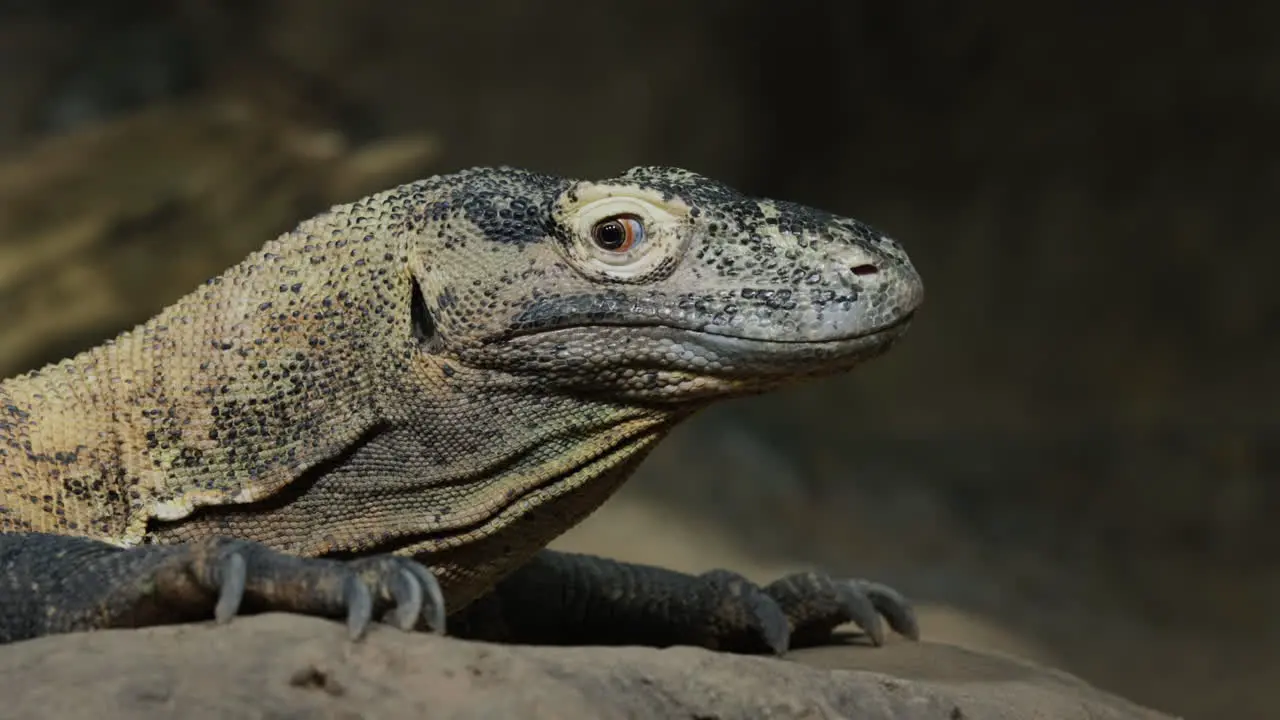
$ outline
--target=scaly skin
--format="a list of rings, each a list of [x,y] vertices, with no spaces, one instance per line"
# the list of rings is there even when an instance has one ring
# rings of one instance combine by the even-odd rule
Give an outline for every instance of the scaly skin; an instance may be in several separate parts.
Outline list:
[[[527,642],[694,644],[729,650],[781,652],[795,642],[820,642],[834,626],[853,619],[880,642],[880,615],[905,636],[917,635],[911,609],[895,591],[874,583],[804,573],[761,588],[725,570],[696,576],[543,549],[547,543],[601,504],[673,426],[715,399],[758,393],[810,376],[838,373],[884,351],[901,335],[924,296],[920,279],[898,244],[859,222],[790,203],[749,198],[708,178],[672,168],[636,168],[615,179],[588,183],[501,168],[470,170],[401,186],[309,219],[144,324],[99,347],[0,386],[0,641],[93,628],[149,625],[271,609],[346,618],[358,636],[372,617],[403,627],[443,630],[446,608],[453,632],[470,637]]]

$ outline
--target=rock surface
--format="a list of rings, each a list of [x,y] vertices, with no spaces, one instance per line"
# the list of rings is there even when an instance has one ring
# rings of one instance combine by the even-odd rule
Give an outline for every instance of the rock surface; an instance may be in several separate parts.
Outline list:
[[[376,628],[363,642],[349,643],[340,624],[297,616],[268,615],[240,618],[222,629],[206,624],[57,636],[0,647],[0,677],[6,678],[0,717],[94,718],[400,718],[753,718],[968,719],[1027,718],[1154,719],[1168,717],[1104,693],[1069,675],[999,656],[985,655],[947,645],[898,643],[878,649],[846,645],[797,651],[786,660],[718,654],[694,648],[565,648],[498,646]]]

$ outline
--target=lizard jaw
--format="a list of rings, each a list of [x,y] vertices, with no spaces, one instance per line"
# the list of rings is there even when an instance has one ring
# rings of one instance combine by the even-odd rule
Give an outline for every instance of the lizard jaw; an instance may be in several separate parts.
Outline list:
[[[767,340],[658,324],[602,324],[559,327],[511,337],[499,344],[470,350],[462,360],[468,364],[555,379],[574,386],[585,382],[590,386],[610,385],[623,396],[671,399],[732,395],[760,391],[804,377],[826,375],[848,370],[887,351],[908,329],[914,313],[905,313],[894,320],[856,334],[815,340]]]
[[[673,329],[671,335],[682,343],[693,344],[720,357],[750,364],[752,372],[768,372],[771,366],[785,373],[799,365],[821,364],[825,368],[845,368],[884,352],[908,329],[914,316],[912,312],[887,325],[850,336],[810,340],[792,339],[768,340],[721,333]]]

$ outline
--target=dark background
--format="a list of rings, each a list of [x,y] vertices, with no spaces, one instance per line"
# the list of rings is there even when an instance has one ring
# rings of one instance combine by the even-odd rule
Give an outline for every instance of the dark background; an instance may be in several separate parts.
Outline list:
[[[398,181],[478,164],[506,164],[586,178],[610,176],[634,164],[675,164],[718,177],[750,193],[796,200],[860,218],[903,242],[926,280],[928,301],[907,339],[885,358],[847,377],[717,407],[678,432],[617,501],[662,509],[661,520],[765,562],[812,562],[890,580],[928,606],[953,609],[1026,639],[1025,651],[1156,708],[1203,718],[1265,717],[1279,707],[1279,428],[1280,291],[1269,289],[1279,256],[1272,205],[1280,188],[1280,11],[1265,3],[1124,5],[920,2],[343,2],[336,0],[117,2],[0,0],[0,347],[0,377],[38,366],[130,327],[306,215]],[[643,546],[664,529],[638,527],[618,555]],[[964,621],[938,615],[939,632]]]

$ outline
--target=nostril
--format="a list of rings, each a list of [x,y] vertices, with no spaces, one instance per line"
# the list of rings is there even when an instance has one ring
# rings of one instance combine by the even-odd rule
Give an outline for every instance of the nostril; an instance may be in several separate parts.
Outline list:
[[[878,273],[878,268],[872,264],[862,264],[851,267],[851,270],[855,276],[866,276],[873,275]]]

